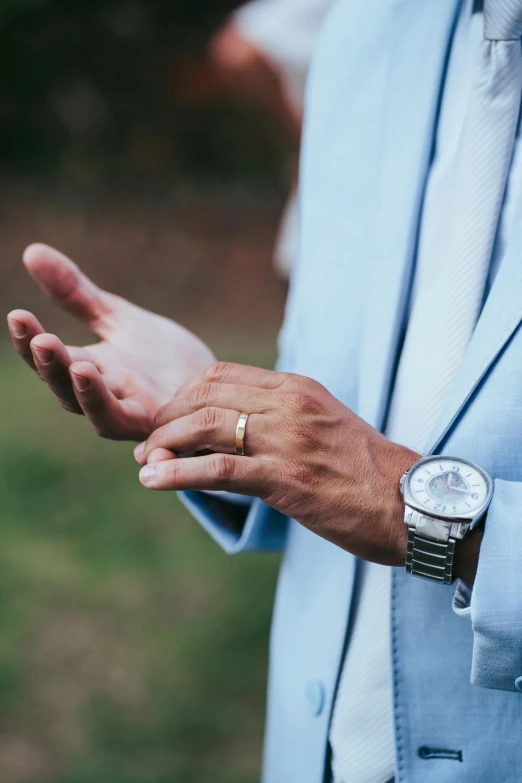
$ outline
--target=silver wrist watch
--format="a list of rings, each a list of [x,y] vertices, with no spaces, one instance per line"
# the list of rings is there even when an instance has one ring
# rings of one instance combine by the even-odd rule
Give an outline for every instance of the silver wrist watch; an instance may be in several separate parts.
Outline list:
[[[400,489],[405,501],[405,522],[408,527],[408,538],[406,564],[406,571],[416,576],[444,584],[450,584],[454,581],[453,572],[453,561],[456,541],[462,538],[482,520],[490,504],[493,490],[493,481],[485,471],[472,463],[462,459],[443,456],[430,456],[419,460],[401,478]]]

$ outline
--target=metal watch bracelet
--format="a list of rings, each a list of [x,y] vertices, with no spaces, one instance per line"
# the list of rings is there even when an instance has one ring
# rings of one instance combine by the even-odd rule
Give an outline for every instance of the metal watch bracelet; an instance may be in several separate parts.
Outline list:
[[[406,572],[418,577],[445,584],[452,584],[454,580],[453,573],[453,565],[456,539],[449,536],[450,529],[448,527],[446,540],[437,540],[420,535],[412,524],[417,522],[428,521],[429,517],[407,507],[406,514],[409,527],[408,534],[406,564]]]

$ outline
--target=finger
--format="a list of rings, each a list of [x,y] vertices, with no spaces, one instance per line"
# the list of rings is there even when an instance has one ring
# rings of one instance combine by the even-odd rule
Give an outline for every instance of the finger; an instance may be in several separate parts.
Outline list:
[[[31,276],[44,292],[62,308],[95,330],[96,322],[110,311],[109,294],[98,287],[68,258],[58,251],[44,244],[33,244],[26,249],[23,256],[24,264]]]
[[[30,345],[33,338],[40,334],[44,333],[43,327],[36,317],[27,311],[18,309],[10,312],[7,317],[8,326],[13,345],[16,351],[23,360],[35,371],[37,371]]]
[[[259,388],[276,389],[296,376],[291,374],[266,370],[261,368],[227,362],[215,362],[203,374],[199,373],[190,378],[178,389],[178,393],[185,393],[202,382],[225,383],[232,383],[242,385],[251,385]]]
[[[69,369],[72,359],[64,344],[54,335],[48,334],[42,334],[34,338],[31,343],[31,349],[35,365],[40,377],[44,380],[66,410],[79,414],[83,412],[76,398],[72,384]]]
[[[154,422],[155,429],[175,419],[207,407],[223,408],[251,414],[256,413],[265,413],[273,409],[273,401],[269,390],[246,386],[203,382],[184,393],[178,393],[165,405],[157,412]]]
[[[138,446],[134,452],[136,460],[142,465],[148,461],[150,453],[157,449],[167,449],[178,454],[186,454],[204,450],[216,451],[224,453],[235,454],[235,436],[240,412],[224,409],[211,407],[202,409],[192,414],[171,421],[153,432],[146,441]],[[257,442],[254,446],[254,432],[259,431],[261,427],[259,422],[260,416],[254,414],[249,416],[247,423],[248,434],[245,438],[244,451],[249,456],[254,456],[258,453]]]
[[[141,440],[149,434],[151,429],[151,417],[143,407],[133,400],[119,401],[108,388],[103,376],[92,362],[80,361],[72,364],[69,369],[77,401],[97,433],[103,438],[122,440]]]
[[[166,449],[158,449],[150,453],[148,460],[148,464],[151,464],[164,461],[171,460],[177,458],[174,453]]]
[[[141,483],[149,489],[164,490],[198,490],[231,491],[241,494],[262,497],[268,494],[274,482],[274,468],[268,460],[259,460],[225,454],[214,454],[203,456],[171,460],[148,465],[142,468],[139,475]]]
[[[289,373],[273,371],[251,366],[228,362],[217,362],[210,366],[203,375],[203,379],[208,382],[234,384],[270,389],[276,389],[291,381],[295,376]]]

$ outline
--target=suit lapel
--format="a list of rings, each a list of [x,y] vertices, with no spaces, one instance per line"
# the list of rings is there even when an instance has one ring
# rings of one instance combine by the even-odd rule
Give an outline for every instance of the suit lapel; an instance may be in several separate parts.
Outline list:
[[[382,429],[407,302],[424,186],[429,164],[446,60],[460,0],[439,0],[435,3],[412,0],[395,0],[391,12],[388,80],[382,130],[382,157],[381,182],[376,235],[375,266],[371,273],[371,299],[367,307],[362,355],[359,414],[374,426]]]
[[[440,446],[474,392],[506,344],[522,321],[522,266],[520,259],[522,248],[522,221],[518,226],[507,253],[502,262],[495,281],[485,304],[471,340],[460,371],[454,386],[445,404],[426,453],[434,453]]]

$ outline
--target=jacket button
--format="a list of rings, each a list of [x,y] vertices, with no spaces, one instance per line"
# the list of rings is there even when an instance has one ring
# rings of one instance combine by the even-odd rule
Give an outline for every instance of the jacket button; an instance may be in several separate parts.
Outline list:
[[[323,710],[325,702],[325,689],[322,683],[317,680],[310,680],[306,686],[306,697],[310,711],[315,716],[319,716]]]
[[[522,676],[520,676],[515,679],[515,684],[514,682],[515,688],[518,692],[522,692]]]

